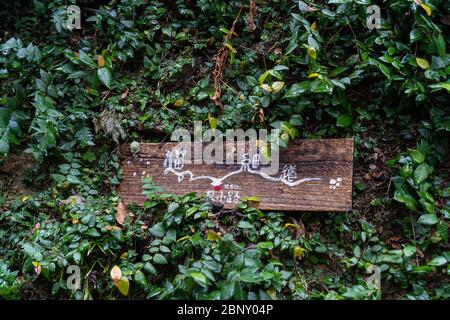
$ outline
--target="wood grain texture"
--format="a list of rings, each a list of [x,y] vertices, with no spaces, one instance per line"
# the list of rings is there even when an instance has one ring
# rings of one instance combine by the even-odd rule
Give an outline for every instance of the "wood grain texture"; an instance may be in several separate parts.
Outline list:
[[[271,176],[279,177],[283,167],[292,165],[296,165],[297,180],[307,177],[321,179],[317,181],[308,181],[298,185],[290,186],[279,181],[271,181],[257,174],[244,172],[231,176],[214,188],[210,180],[204,179],[190,181],[187,175],[179,182],[177,176],[169,172],[164,173],[165,168],[164,161],[167,151],[173,150],[177,143],[151,143],[141,144],[139,154],[134,158],[127,144],[121,148],[122,158],[121,163],[124,179],[118,189],[124,202],[142,204],[145,199],[142,193],[142,179],[147,176],[152,177],[155,184],[162,187],[167,193],[183,194],[194,192],[211,196],[214,201],[222,202],[226,208],[234,208],[237,198],[257,196],[260,200],[256,207],[264,210],[299,211],[351,211],[352,203],[353,156],[353,139],[322,139],[318,140],[299,140],[280,152],[279,161],[280,173]],[[229,173],[240,169],[242,164],[195,164],[186,162],[180,171],[190,170],[196,177],[204,175],[215,177],[222,177]]]

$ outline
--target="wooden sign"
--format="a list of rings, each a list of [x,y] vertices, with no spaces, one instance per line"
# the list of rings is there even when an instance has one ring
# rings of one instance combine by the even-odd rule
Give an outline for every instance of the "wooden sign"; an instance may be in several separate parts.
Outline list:
[[[191,192],[205,195],[212,200],[223,204],[225,208],[233,208],[240,200],[250,197],[256,197],[260,200],[255,205],[263,210],[300,211],[350,211],[352,206],[353,148],[353,139],[324,139],[320,140],[301,140],[280,151],[279,156],[278,172],[267,176],[255,162],[259,157],[245,153],[242,160],[232,164],[195,164],[190,161],[184,162],[183,153],[175,149],[178,143],[141,143],[138,154],[133,155],[128,144],[121,148],[123,159],[121,163],[124,177],[119,189],[123,202],[127,204],[132,203],[142,204],[146,199],[142,194],[142,178],[152,177],[155,184],[162,187],[167,193],[184,194]]]

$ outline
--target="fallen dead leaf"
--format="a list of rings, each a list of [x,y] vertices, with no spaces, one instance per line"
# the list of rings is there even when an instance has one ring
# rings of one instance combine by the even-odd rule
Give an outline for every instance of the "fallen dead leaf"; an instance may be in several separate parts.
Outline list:
[[[122,226],[126,218],[130,215],[128,210],[126,206],[123,202],[120,202],[117,207],[116,217],[115,217],[117,222]]]

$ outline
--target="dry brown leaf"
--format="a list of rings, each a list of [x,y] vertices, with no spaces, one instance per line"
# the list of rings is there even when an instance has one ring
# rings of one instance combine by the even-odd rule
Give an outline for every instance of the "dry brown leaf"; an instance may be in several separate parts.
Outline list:
[[[126,90],[121,94],[121,98],[122,100],[126,98],[128,96],[129,90],[127,87]]]
[[[126,206],[123,202],[120,202],[117,207],[116,217],[115,217],[117,222],[122,226],[126,218],[130,215],[128,210]]]
[[[256,30],[256,26],[254,22],[254,17],[256,13],[256,1],[254,0],[250,0],[249,11],[249,13],[247,17],[246,18],[247,24],[249,28],[250,31],[252,32]]]

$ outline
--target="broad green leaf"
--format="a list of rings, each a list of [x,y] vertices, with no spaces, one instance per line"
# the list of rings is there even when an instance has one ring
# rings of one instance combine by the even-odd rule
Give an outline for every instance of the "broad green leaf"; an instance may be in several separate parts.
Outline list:
[[[340,127],[347,127],[351,125],[352,123],[352,117],[348,115],[344,114],[345,115],[339,115],[337,119],[337,126]]]
[[[111,88],[112,79],[111,74],[109,68],[105,67],[104,67],[97,69],[97,74],[101,83],[105,85],[107,88]]]
[[[415,169],[414,173],[414,177],[417,184],[419,184],[425,181],[432,172],[433,171],[433,167],[432,167],[426,163],[422,163]]]
[[[168,213],[172,213],[176,211],[179,207],[179,204],[176,202],[171,202],[168,208]]]
[[[409,258],[415,255],[417,250],[415,246],[414,246],[409,245],[404,248],[403,249],[403,253],[406,258]]]
[[[160,254],[158,254],[158,253],[154,255],[153,260],[156,264],[167,264],[168,262],[164,256]]]
[[[9,136],[9,128],[3,132],[3,133],[0,138],[0,155],[4,155],[8,154],[10,148],[8,136]]]
[[[284,98],[292,98],[300,96],[303,92],[304,93],[310,89],[310,82],[306,81],[302,82],[293,84],[289,89],[284,96]]]
[[[90,67],[95,68],[97,67],[97,65],[93,59],[86,53],[85,52],[80,50],[79,53],[79,60],[86,65]]]
[[[442,256],[439,256],[435,257],[427,263],[427,265],[432,266],[442,266],[446,264],[448,262],[446,258]]]
[[[160,238],[164,236],[166,230],[162,222],[161,222],[154,224],[149,230],[149,231],[153,236],[158,237]]]
[[[439,222],[439,221],[438,217],[434,214],[424,214],[419,217],[418,222],[419,223],[427,225],[433,225]]]
[[[429,86],[430,88],[437,89],[444,89],[448,91],[449,93],[450,91],[450,82],[445,83],[443,82],[441,83],[433,84]]]
[[[72,175],[68,175],[67,177],[67,181],[72,184],[80,184],[81,182],[76,176]]]
[[[157,275],[157,271],[155,267],[149,262],[148,262],[146,263],[145,263],[144,267],[145,271],[146,271],[151,275],[155,276]]]
[[[147,280],[146,276],[141,272],[143,271],[137,270],[134,276],[135,281],[139,284],[143,286],[146,286],[147,284]]]
[[[100,237],[101,235],[98,230],[94,228],[91,228],[86,231],[86,233],[87,235],[93,237]]]
[[[419,163],[419,164],[424,162],[425,160],[425,156],[421,151],[414,149],[410,149],[408,152],[411,157],[412,158],[414,162]]]
[[[246,221],[240,221],[237,225],[238,228],[245,229],[253,229],[254,227],[253,225]]]
[[[391,78],[391,73],[389,68],[385,65],[381,63],[378,63],[378,65],[383,74],[389,79]]]
[[[194,280],[196,282],[202,286],[206,287],[207,285],[207,279],[205,275],[203,273],[199,272],[189,272],[189,274]]]

